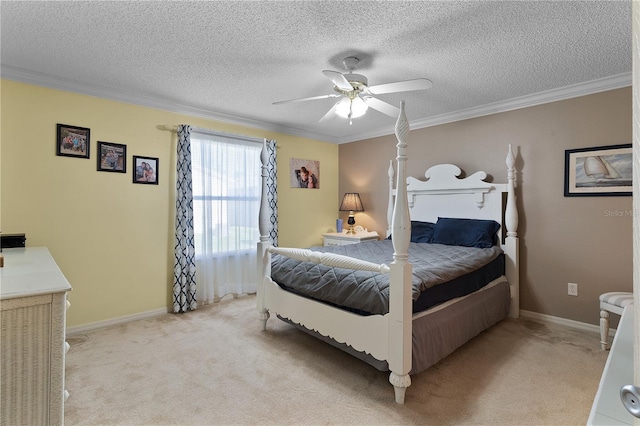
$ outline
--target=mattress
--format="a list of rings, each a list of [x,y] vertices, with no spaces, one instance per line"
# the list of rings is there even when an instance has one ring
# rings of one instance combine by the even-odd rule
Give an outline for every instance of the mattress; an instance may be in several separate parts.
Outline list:
[[[481,288],[504,273],[504,257],[501,249],[497,246],[489,248],[478,248],[422,243],[409,243],[409,261],[412,265],[412,293],[414,313],[430,308],[453,298],[469,294]],[[388,313],[389,287],[389,274],[328,267],[310,262],[304,262],[274,254],[272,258],[272,279],[282,288],[302,296],[363,315]],[[330,252],[373,262],[390,264],[393,260],[393,246],[391,240],[382,240],[343,246],[315,247],[310,250]]]

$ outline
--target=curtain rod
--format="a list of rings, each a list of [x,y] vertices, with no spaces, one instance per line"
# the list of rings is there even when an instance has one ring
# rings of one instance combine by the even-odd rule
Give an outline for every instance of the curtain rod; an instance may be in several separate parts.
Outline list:
[[[214,130],[197,127],[192,126],[191,128],[194,132],[206,134],[215,136],[219,136],[234,139],[238,139],[247,140],[258,143],[262,143],[267,138],[260,138],[242,135],[236,134],[227,133]],[[168,131],[173,133],[177,133],[178,125],[157,125],[156,128],[163,131]]]
[[[156,127],[158,130],[167,131],[174,133],[178,132],[177,131],[177,126],[167,125],[157,125]]]

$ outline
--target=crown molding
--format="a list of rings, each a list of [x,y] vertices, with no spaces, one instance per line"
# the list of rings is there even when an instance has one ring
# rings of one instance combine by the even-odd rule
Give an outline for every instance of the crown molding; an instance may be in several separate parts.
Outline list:
[[[415,121],[416,128],[420,128],[473,118],[520,109],[547,103],[559,101],[621,88],[631,86],[632,82],[632,73],[625,73],[617,75],[575,84],[559,88],[536,93],[467,109],[451,113],[436,116],[421,120]]]
[[[361,133],[344,138],[333,138],[324,134],[219,112],[180,104],[163,99],[120,92],[99,85],[87,84],[7,65],[0,65],[1,77],[10,80],[122,102],[237,125],[339,144],[390,135],[392,131],[378,131]],[[430,117],[409,122],[411,129],[419,129],[534,106],[631,86],[632,82],[632,73],[630,72],[576,84],[507,100]]]
[[[545,91],[507,100],[430,117],[418,120],[410,121],[410,128],[413,130],[465,120],[534,106],[578,97],[621,88],[632,86],[632,72],[612,76]],[[365,134],[359,134],[357,139],[340,140],[336,143],[344,143],[384,136],[392,134],[392,132],[379,131]]]
[[[286,134],[323,141],[327,140],[327,135],[248,118],[220,112],[181,104],[164,99],[141,95],[136,95],[93,84],[80,83],[72,80],[7,65],[0,65],[0,74],[1,78],[44,87],[86,95],[170,112],[252,128]],[[327,141],[335,143],[337,141]]]

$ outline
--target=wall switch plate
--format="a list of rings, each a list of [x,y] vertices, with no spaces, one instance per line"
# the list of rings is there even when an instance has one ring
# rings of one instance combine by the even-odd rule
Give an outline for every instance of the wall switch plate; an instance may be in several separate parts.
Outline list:
[[[578,296],[578,284],[576,283],[568,283],[568,295],[573,296]]]

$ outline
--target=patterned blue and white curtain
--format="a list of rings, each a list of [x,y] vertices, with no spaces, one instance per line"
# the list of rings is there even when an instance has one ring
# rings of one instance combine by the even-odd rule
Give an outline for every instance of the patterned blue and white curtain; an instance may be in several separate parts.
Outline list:
[[[177,132],[178,139],[176,175],[176,200],[175,251],[173,297],[174,312],[182,313],[197,309],[196,288],[195,243],[194,238],[193,207],[192,174],[190,137],[191,127],[187,125],[179,125]]]
[[[272,246],[278,246],[278,224],[277,201],[277,186],[276,149],[277,145],[275,140],[266,140],[268,156],[267,168],[268,174],[267,178],[268,194],[268,204],[270,208],[270,221],[271,227],[269,235]]]

